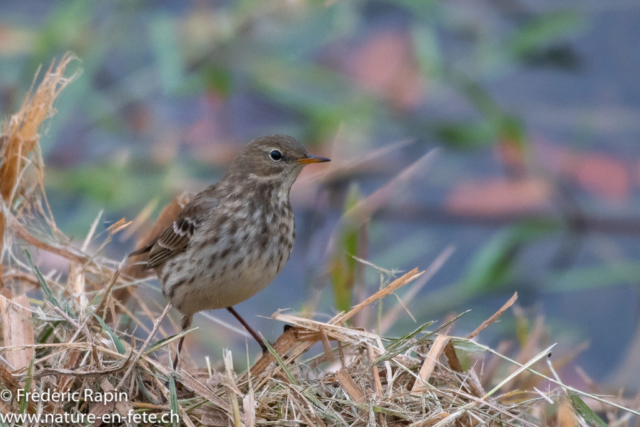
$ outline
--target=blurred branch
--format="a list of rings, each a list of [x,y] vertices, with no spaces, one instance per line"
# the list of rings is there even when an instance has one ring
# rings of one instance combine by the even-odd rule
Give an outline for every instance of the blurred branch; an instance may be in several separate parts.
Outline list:
[[[416,221],[434,223],[444,223],[465,224],[477,226],[498,227],[515,224],[526,221],[536,222],[542,226],[561,229],[566,228],[567,219],[550,213],[540,212],[524,212],[515,214],[489,215],[470,213],[455,213],[449,212],[440,207],[414,205],[408,203],[398,206],[382,207],[374,216],[379,219],[388,219],[408,221]],[[628,217],[608,218],[595,215],[583,214],[580,220],[582,230],[586,232],[595,232],[613,234],[640,235],[640,218],[634,217]],[[312,213],[311,209],[306,213]]]

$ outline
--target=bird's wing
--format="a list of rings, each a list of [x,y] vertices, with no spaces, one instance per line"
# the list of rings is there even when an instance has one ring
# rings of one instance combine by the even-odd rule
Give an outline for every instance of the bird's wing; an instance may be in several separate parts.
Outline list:
[[[170,226],[165,229],[159,236],[146,246],[132,253],[131,255],[137,255],[149,252],[149,257],[145,269],[152,269],[160,266],[170,259],[187,249],[192,237],[204,219],[218,204],[217,199],[210,196],[205,189],[205,192],[198,194],[180,213],[176,221]]]
[[[146,267],[148,269],[156,268],[183,251],[187,249],[190,240],[198,227],[200,222],[196,217],[186,216],[175,221],[172,225],[165,229],[154,243],[149,252],[149,258]]]

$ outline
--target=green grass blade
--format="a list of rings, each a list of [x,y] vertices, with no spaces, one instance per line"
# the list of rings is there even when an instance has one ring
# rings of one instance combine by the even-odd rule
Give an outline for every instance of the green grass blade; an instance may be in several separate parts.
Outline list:
[[[382,362],[387,361],[399,354],[407,350],[408,348],[413,347],[414,343],[411,340],[425,329],[429,327],[435,323],[433,320],[422,325],[413,331],[399,338],[394,340],[386,349],[385,353],[376,359],[375,363],[377,364]]]
[[[278,354],[273,348],[268,341],[263,338],[263,342],[264,342],[269,352],[275,359],[277,363],[284,372],[287,377],[291,383],[295,385],[299,385],[298,381],[293,375],[286,365],[285,361]]]
[[[116,350],[123,355],[127,352],[123,343],[104,321],[101,317],[98,316],[94,313],[91,314],[98,320],[101,325],[103,329],[110,337],[114,343]]]
[[[147,348],[144,352],[144,354],[149,354],[174,341],[188,334],[189,333],[198,329],[198,327],[193,327],[186,330],[184,330],[179,333],[165,338],[158,341],[152,345]]]
[[[57,321],[53,322],[39,334],[35,341],[38,343],[45,343],[54,331],[57,326],[61,323],[60,321]]]
[[[574,394],[570,395],[572,405],[575,411],[586,421],[589,426],[598,427],[606,427],[607,425],[589,406],[585,404],[583,400],[578,396]]]
[[[148,401],[152,403],[153,404],[159,404],[159,402],[151,394],[146,387],[139,371],[136,371],[136,381],[139,389]]]
[[[617,262],[604,265],[600,265],[584,267],[576,267],[561,273],[552,273],[544,280],[545,286],[545,291],[550,293],[582,291],[588,289],[595,289],[623,285],[631,283],[637,283],[640,279],[640,267],[637,262]]]
[[[455,349],[463,351],[467,353],[482,353],[486,352],[486,347],[485,347],[467,339],[461,339],[453,338],[451,341]]]
[[[176,414],[179,414],[179,408],[175,380],[173,376],[169,376],[169,381],[170,401],[171,411]],[[175,421],[172,416],[172,427],[180,427],[180,423]]]
[[[28,250],[24,248],[25,255],[30,266],[36,276],[39,283],[45,299],[58,308],[62,309],[60,304],[55,297],[51,289],[48,285],[44,277],[36,265],[31,256]]]
[[[347,213],[356,206],[359,200],[359,193],[358,186],[354,184],[350,188],[348,193],[343,211],[344,217],[338,239],[338,244],[334,251],[332,263],[332,286],[334,294],[334,300],[337,311],[347,311],[351,308],[352,302],[352,293],[354,284],[357,261],[353,256],[358,255],[358,240],[360,225],[350,220]]]
[[[420,340],[432,336],[437,333],[446,328],[450,325],[457,321],[458,319],[472,311],[470,310],[466,310],[440,326],[435,330],[426,334],[425,337],[420,338]]]
[[[24,388],[25,394],[29,392],[31,388],[32,380],[32,376],[34,361],[36,359],[32,359],[29,366],[27,377],[25,381],[25,385]],[[20,404],[19,413],[22,414],[25,412],[28,406],[28,401],[26,397],[20,401]]]

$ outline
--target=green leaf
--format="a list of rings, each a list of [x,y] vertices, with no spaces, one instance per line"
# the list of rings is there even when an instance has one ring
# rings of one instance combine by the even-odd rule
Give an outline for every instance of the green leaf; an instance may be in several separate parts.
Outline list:
[[[418,340],[421,341],[434,335],[440,331],[446,328],[468,313],[472,311],[470,310],[466,310],[448,321],[439,326],[436,330],[429,332],[423,337]]]
[[[486,347],[476,343],[470,340],[464,339],[459,339],[453,338],[451,341],[455,349],[463,351],[469,353],[483,353],[486,351]]]
[[[116,350],[123,355],[127,352],[123,343],[104,321],[102,318],[94,313],[91,314],[98,320],[101,325],[103,329],[110,337],[114,343]]]
[[[33,357],[30,363],[27,375],[24,388],[25,394],[29,392],[31,388],[32,378],[32,376],[34,361]],[[28,400],[25,395],[25,397],[20,401],[20,404],[19,413],[22,414],[25,412],[28,406]]]
[[[338,311],[348,311],[351,307],[351,296],[353,288],[357,261],[353,256],[356,256],[358,252],[358,238],[360,226],[353,223],[349,220],[347,215],[345,215],[340,233],[339,244],[334,253],[332,275],[332,281],[335,304]],[[359,193],[358,186],[355,184],[350,187],[343,210],[345,214],[358,203],[359,199]]]
[[[488,122],[473,123],[459,122],[450,122],[437,125],[435,130],[437,138],[455,147],[467,149],[482,147],[488,145],[492,145],[496,140],[498,130]]]
[[[58,308],[62,309],[60,304],[55,297],[51,289],[48,285],[45,279],[33,260],[28,250],[24,248],[27,260],[31,268],[36,276],[39,283],[45,299]]]
[[[519,28],[517,32],[509,43],[508,49],[514,56],[522,56],[541,47],[557,40],[561,37],[568,35],[583,27],[584,21],[582,18],[573,13],[561,12],[554,12],[539,15],[527,24]]]
[[[203,78],[207,87],[215,92],[215,93],[224,97],[229,97],[232,93],[232,74],[229,70],[212,66],[208,66],[203,72]]]
[[[55,321],[48,325],[47,326],[38,336],[35,341],[38,343],[45,343],[54,331],[57,326],[62,322],[59,321]]]
[[[500,135],[499,136],[501,141],[507,142],[518,148],[522,148],[526,146],[527,142],[527,137],[523,122],[519,119],[510,115],[503,115],[498,123]]]
[[[159,404],[159,403],[156,399],[148,390],[145,385],[141,375],[139,371],[137,369],[135,372],[137,384],[139,389],[148,401],[152,403],[153,404]]]
[[[524,244],[540,238],[548,233],[549,229],[536,223],[530,222],[499,231],[490,242],[481,249],[474,258],[463,280],[463,288],[471,295],[493,289],[497,289],[503,286],[513,278],[515,271],[515,262],[520,250]]]
[[[275,359],[277,363],[284,372],[287,377],[291,383],[295,385],[299,385],[299,381],[295,377],[288,368],[285,362],[270,344],[267,340],[263,339],[263,343],[264,342],[269,352]]]
[[[170,401],[171,411],[176,414],[180,414],[179,409],[177,394],[176,386],[174,377],[171,374],[169,377],[169,381]],[[172,423],[173,427],[180,427],[180,422],[175,420],[174,421],[174,417],[170,417],[172,418]]]
[[[431,326],[437,322],[435,321],[430,321],[424,324],[423,324],[417,328],[413,331],[408,333],[401,337],[396,339],[387,347],[386,351],[392,350],[405,342],[410,340],[420,333],[425,329]]]
[[[589,425],[593,427],[606,427],[607,425],[594,411],[589,408],[579,396],[575,394],[571,394],[570,397],[572,405],[576,413],[580,415],[587,423]]]
[[[531,329],[531,325],[529,319],[525,316],[516,314],[515,319],[516,320],[515,325],[515,334],[517,338],[520,345],[523,346],[527,343]]]
[[[411,340],[417,335],[427,328],[435,323],[435,321],[430,321],[420,326],[413,331],[399,338],[394,340],[386,349],[384,353],[374,362],[377,364],[389,360],[399,354],[405,351],[414,344]]]
[[[625,284],[636,283],[640,280],[640,265],[636,262],[618,262],[607,265],[593,266],[573,269],[549,275],[545,282],[545,290],[548,292],[566,292],[580,290],[601,288]]]

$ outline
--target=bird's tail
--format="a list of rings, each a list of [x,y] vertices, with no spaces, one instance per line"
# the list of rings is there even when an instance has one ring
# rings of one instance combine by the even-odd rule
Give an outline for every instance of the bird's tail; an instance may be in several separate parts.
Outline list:
[[[129,257],[144,254],[150,252],[151,248],[153,247],[153,243],[150,244],[145,246],[129,254]]]

